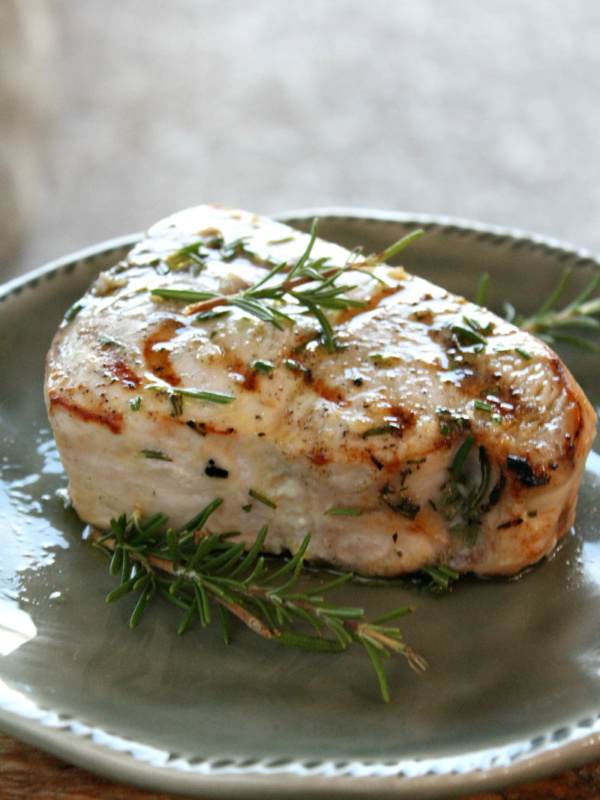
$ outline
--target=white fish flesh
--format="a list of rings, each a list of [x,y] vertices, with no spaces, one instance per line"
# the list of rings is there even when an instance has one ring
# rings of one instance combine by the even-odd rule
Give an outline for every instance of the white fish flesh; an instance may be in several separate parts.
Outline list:
[[[366,575],[394,576],[441,563],[461,573],[513,574],[543,558],[573,525],[578,488],[595,432],[595,412],[568,370],[548,346],[489,312],[397,267],[369,263],[337,280],[353,287],[346,293],[358,303],[346,309],[324,309],[336,340],[324,338],[322,323],[289,295],[275,307],[295,321],[278,316],[279,325],[226,303],[202,315],[187,298],[166,299],[166,289],[232,297],[262,280],[275,263],[295,264],[307,249],[309,235],[247,212],[202,205],[175,215],[155,225],[124,261],[103,273],[65,318],[51,346],[47,359],[46,398],[50,421],[68,479],[70,500],[83,521],[103,530],[120,514],[164,512],[177,528],[218,496],[225,500],[208,522],[212,530],[231,531],[250,544],[264,523],[269,526],[265,547],[270,553],[295,552],[308,532],[311,536],[307,558]],[[339,267],[356,257],[341,247],[317,239],[310,253],[310,263]],[[265,285],[281,282],[283,271]]]

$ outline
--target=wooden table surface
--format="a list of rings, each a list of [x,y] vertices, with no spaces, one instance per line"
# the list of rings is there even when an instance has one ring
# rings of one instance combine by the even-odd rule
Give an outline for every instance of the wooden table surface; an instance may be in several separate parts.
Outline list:
[[[121,784],[116,784],[62,761],[35,748],[0,734],[0,800],[23,800],[33,798],[41,800],[184,800],[182,796],[160,793],[149,792]],[[495,793],[472,796],[468,800],[598,800],[600,796],[600,764],[593,764],[574,770],[570,770],[547,779]]]

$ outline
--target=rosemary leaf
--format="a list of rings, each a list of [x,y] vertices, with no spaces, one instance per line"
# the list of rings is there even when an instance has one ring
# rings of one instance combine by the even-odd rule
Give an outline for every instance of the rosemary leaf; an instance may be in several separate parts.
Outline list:
[[[386,613],[378,617],[372,621],[372,625],[380,626],[387,623],[394,619],[400,618],[412,613],[413,610],[411,606],[406,605],[399,608]]]
[[[525,360],[531,360],[532,357],[531,354],[524,350],[523,348],[518,347],[514,350]]]
[[[137,578],[135,577],[127,581],[126,583],[122,584],[107,595],[106,600],[107,603],[111,603],[123,597],[127,594],[132,591],[137,580]]]
[[[401,436],[402,434],[401,428],[397,425],[393,423],[387,423],[385,424],[376,426],[368,429],[360,434],[363,439],[373,436],[391,434],[397,436]]]
[[[538,323],[542,320],[547,313],[555,304],[561,296],[565,289],[571,274],[571,269],[566,269],[562,274],[557,285],[546,301],[537,312],[534,318]]]
[[[327,510],[325,514],[329,515],[338,516],[347,516],[356,517],[361,516],[362,512],[360,509],[349,507],[334,507]]]
[[[478,345],[486,345],[486,339],[476,331],[469,327],[456,324],[451,326],[451,330],[459,339],[464,341],[469,345],[473,344]]]
[[[149,576],[148,578],[143,586],[142,590],[130,619],[129,625],[133,629],[137,624],[149,599],[153,593],[154,588]]]
[[[230,577],[234,578],[239,575],[243,575],[248,570],[254,566],[255,571],[258,566],[262,570],[263,560],[259,556],[264,544],[268,529],[268,525],[263,525],[256,538],[252,546],[247,552],[244,557],[240,559],[238,564],[230,573]],[[254,578],[254,571],[246,580],[250,583]]]
[[[109,569],[110,574],[114,576],[120,571],[123,559],[123,548],[119,547],[115,549],[115,550],[112,556],[110,564]]]
[[[145,458],[159,460],[168,462],[172,461],[169,455],[164,452],[164,451],[151,448],[144,448],[140,451]]]
[[[188,627],[192,620],[196,609],[196,600],[194,600],[190,606],[186,614],[182,620],[179,626],[177,631],[178,635],[182,635]]]
[[[264,374],[269,375],[273,370],[275,365],[271,362],[262,360],[257,360],[252,363],[252,368],[261,372]]]
[[[377,259],[382,262],[386,262],[415,241],[423,235],[425,231],[418,229],[407,234],[402,238],[387,248],[381,253],[378,255]]]
[[[481,276],[479,283],[475,300],[476,304],[481,307],[484,307],[486,302],[489,283],[490,278],[489,274],[485,273]]]
[[[221,629],[223,640],[226,645],[230,643],[229,621],[224,608],[220,605],[218,605],[218,609],[221,622]]]
[[[462,470],[465,460],[473,445],[475,437],[470,433],[463,441],[456,452],[451,465],[450,470],[453,476],[458,477]]]
[[[184,525],[177,533],[182,533],[185,531],[189,531],[194,532],[203,528],[209,518],[220,505],[224,502],[223,498],[216,498],[209,503],[206,507]]]
[[[383,666],[381,658],[381,653],[372,643],[364,637],[357,639],[363,646],[370,658],[376,673],[378,679],[382,698],[385,703],[390,703],[390,693],[387,678]]]
[[[494,409],[490,403],[477,398],[474,401],[474,406],[475,410],[476,410],[491,414]]]
[[[205,292],[190,290],[178,289],[158,288],[150,290],[150,295],[165,299],[176,300],[189,303],[208,300],[220,296],[213,292]]]
[[[272,509],[276,509],[278,505],[264,495],[260,493],[253,489],[248,489],[248,495],[259,502],[268,507]]]

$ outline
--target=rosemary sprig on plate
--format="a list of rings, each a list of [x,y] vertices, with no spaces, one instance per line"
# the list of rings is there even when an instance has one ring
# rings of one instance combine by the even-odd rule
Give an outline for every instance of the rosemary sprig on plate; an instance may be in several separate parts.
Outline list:
[[[534,315],[527,317],[521,316],[509,302],[504,304],[506,319],[525,331],[534,335],[552,345],[559,343],[569,344],[592,351],[597,351],[599,346],[589,339],[589,333],[600,332],[600,296],[593,296],[600,285],[600,270],[597,271],[583,291],[561,309],[555,307],[565,291],[572,273],[572,269],[566,269],[562,274],[556,286],[546,301]],[[490,276],[484,275],[480,282],[476,302],[480,305],[484,305]],[[580,335],[574,335],[571,331],[579,331]]]
[[[310,237],[306,248],[296,263],[290,268],[286,261],[277,262],[263,277],[250,287],[231,295],[224,295],[212,292],[158,288],[150,291],[152,295],[163,299],[178,300],[188,303],[185,309],[187,315],[197,314],[202,315],[220,306],[233,306],[282,330],[283,323],[294,324],[293,318],[278,307],[282,302],[295,303],[306,312],[315,317],[321,329],[323,340],[331,353],[337,348],[333,327],[325,311],[346,310],[350,308],[364,308],[366,304],[347,295],[357,286],[337,283],[338,279],[349,271],[364,271],[393,257],[421,235],[423,231],[413,231],[378,255],[359,260],[349,259],[343,266],[330,266],[328,258],[310,259],[317,236],[318,222],[315,218],[312,224]],[[176,252],[173,257],[179,262]]]
[[[267,534],[266,526],[262,528],[250,549],[244,553],[244,543],[230,541],[229,535],[210,532],[205,527],[210,515],[223,501],[217,498],[179,530],[165,529],[169,520],[160,513],[144,521],[138,514],[111,520],[111,531],[104,534],[94,530],[91,535],[94,543],[110,556],[110,573],[120,576],[120,585],[107,596],[110,603],[133,592],[139,596],[129,623],[134,628],[151,599],[159,595],[179,607],[184,615],[178,631],[182,634],[195,617],[204,628],[211,623],[215,604],[220,617],[225,641],[230,641],[229,616],[236,617],[257,634],[283,645],[323,652],[342,652],[352,644],[361,645],[369,656],[377,674],[382,697],[387,702],[390,696],[383,660],[394,653],[403,655],[414,670],[420,673],[426,668],[425,661],[404,643],[400,630],[388,623],[411,612],[411,606],[401,606],[373,620],[367,620],[361,607],[335,605],[324,598],[329,592],[352,579],[352,573],[344,573],[323,584],[303,591],[297,587],[310,537],[306,537],[297,554],[272,569],[260,554]]]

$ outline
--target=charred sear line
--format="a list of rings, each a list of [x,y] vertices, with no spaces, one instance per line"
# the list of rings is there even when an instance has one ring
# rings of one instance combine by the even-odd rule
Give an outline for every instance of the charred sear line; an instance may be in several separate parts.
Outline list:
[[[299,364],[299,371],[301,372],[303,379],[306,384],[311,384],[313,381],[313,376],[312,369],[309,368],[300,363]]]
[[[399,406],[391,406],[386,416],[393,418],[393,424],[397,425],[403,433],[415,426],[416,418],[415,413]]]
[[[406,480],[412,473],[412,469],[406,468],[400,472],[399,481],[399,485],[395,488],[391,487],[389,483],[385,484],[379,492],[383,501],[391,510],[409,519],[415,519],[420,510],[420,505],[415,502],[407,493]]]
[[[520,482],[525,486],[531,488],[548,484],[550,480],[549,476],[542,472],[535,472],[527,458],[510,455],[507,458],[507,468],[511,471],[516,474]]]
[[[344,396],[338,387],[332,386],[322,379],[314,379],[314,377],[310,385],[314,392],[327,401],[341,405],[345,405],[346,401]]]
[[[146,338],[143,349],[145,362],[149,370],[155,375],[173,386],[180,386],[181,380],[172,367],[169,350],[163,346],[175,336],[179,328],[183,327],[182,323],[171,319],[166,319]]]
[[[205,423],[198,423],[194,420],[191,419],[186,421],[186,425],[195,432],[202,436],[206,436],[206,428]]]
[[[314,374],[313,370],[297,360],[286,358],[284,362],[288,368],[302,378],[304,384],[308,387],[315,393],[327,401],[338,404],[346,404],[346,399],[339,387],[333,385],[324,379]]]
[[[370,457],[371,462],[374,464],[377,469],[377,470],[381,471],[383,468],[383,463],[377,459],[374,455],[371,454]]]
[[[499,530],[509,529],[515,527],[517,527],[523,523],[523,519],[519,517],[505,522],[498,525],[497,528]]]
[[[51,407],[60,406],[64,407],[71,414],[78,417],[85,422],[94,422],[107,426],[112,433],[117,434],[121,432],[123,418],[123,414],[114,410],[108,411],[104,413],[96,412],[83,408],[75,403],[71,402],[69,398],[57,393],[53,393],[49,398]]]
[[[230,427],[221,429],[213,426],[204,422],[198,422],[192,419],[185,420],[185,425],[198,434],[203,437],[209,434],[222,435],[232,435],[236,433],[236,429],[234,427]]]
[[[218,467],[213,459],[210,459],[206,468],[205,469],[205,473],[208,477],[224,479],[228,478],[229,474],[228,470]]]
[[[111,353],[102,363],[103,368],[109,376],[114,380],[118,380],[125,389],[135,389],[141,384],[141,380],[137,374],[129,367],[118,353]]]
[[[224,361],[228,364],[230,373],[239,378],[243,387],[247,391],[254,391],[258,388],[259,382],[259,370],[255,369],[238,355],[221,345],[224,355]]]
[[[487,503],[481,509],[486,513],[496,506],[500,500],[502,492],[506,484],[506,476],[504,470],[501,470],[499,479],[493,487],[489,494]]]
[[[386,505],[393,511],[409,519],[414,520],[419,512],[421,507],[407,496],[403,495],[396,502],[386,501]]]

